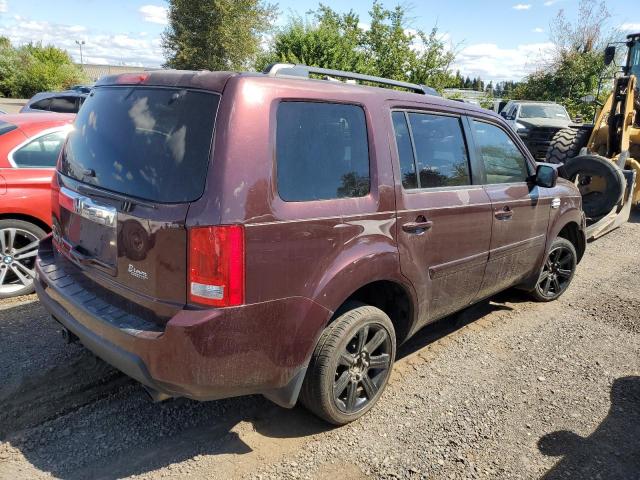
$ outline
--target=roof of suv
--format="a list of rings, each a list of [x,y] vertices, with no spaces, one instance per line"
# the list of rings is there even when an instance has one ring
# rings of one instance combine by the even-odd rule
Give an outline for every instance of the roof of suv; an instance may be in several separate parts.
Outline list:
[[[321,82],[324,88],[330,89],[336,87],[343,89],[351,90],[356,94],[361,94],[365,92],[384,95],[385,99],[393,99],[414,102],[419,101],[426,103],[451,107],[457,109],[492,114],[497,118],[501,118],[496,114],[473,104],[465,104],[437,96],[372,86],[348,83],[340,81],[332,81],[294,76],[278,76],[261,73],[217,71],[156,70],[142,73],[112,75],[103,77],[96,83],[96,87],[111,85],[145,85],[194,88],[222,92],[230,79],[239,77],[244,78],[278,80],[284,88],[288,85],[299,87],[301,82]]]

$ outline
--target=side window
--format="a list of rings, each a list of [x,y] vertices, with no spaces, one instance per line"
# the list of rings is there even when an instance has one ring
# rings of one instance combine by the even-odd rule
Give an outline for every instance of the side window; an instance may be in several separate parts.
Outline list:
[[[505,131],[494,125],[472,119],[475,139],[480,152],[481,159],[483,163],[486,176],[485,184],[493,184],[523,182],[529,177],[529,173],[526,159]]]
[[[66,136],[66,132],[53,132],[35,139],[13,152],[12,159],[17,167],[46,168],[55,167],[57,159]]]
[[[413,170],[403,168],[403,185],[407,188],[425,188],[470,185],[470,177],[468,156],[460,120],[456,117],[417,113],[408,113],[409,124],[414,144],[416,158]],[[404,164],[408,162],[405,154]]]
[[[402,184],[405,189],[414,189],[418,187],[415,162],[409,130],[404,112],[397,111],[392,113],[396,142],[398,150],[400,166],[402,178]]]
[[[369,152],[365,116],[362,108],[354,105],[290,101],[279,104],[277,115],[276,154],[277,181],[279,196],[286,201],[305,201],[366,196],[370,190]]]
[[[48,111],[51,103],[51,98],[47,98],[36,102],[31,105],[30,104],[30,108],[39,110],[43,110]]]
[[[51,100],[50,111],[61,113],[78,113],[78,108],[76,102],[76,97],[62,96],[64,97],[55,97]]]

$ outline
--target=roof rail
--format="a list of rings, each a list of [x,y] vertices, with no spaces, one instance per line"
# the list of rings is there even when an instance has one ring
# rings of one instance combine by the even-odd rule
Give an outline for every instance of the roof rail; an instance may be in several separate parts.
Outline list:
[[[302,64],[297,64],[275,63],[266,67],[263,73],[274,76],[292,76],[296,77],[309,78],[311,74],[324,75],[330,78],[333,77],[369,82],[406,89],[420,94],[440,96],[438,92],[432,87],[389,79],[385,78],[338,70],[309,66]]]

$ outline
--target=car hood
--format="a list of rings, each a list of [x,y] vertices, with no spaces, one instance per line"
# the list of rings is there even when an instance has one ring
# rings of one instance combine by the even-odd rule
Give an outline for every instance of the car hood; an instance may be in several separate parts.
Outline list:
[[[537,118],[528,118],[524,119],[518,119],[517,122],[529,128],[548,127],[552,127],[563,128],[568,127],[574,124],[571,120],[563,119]]]

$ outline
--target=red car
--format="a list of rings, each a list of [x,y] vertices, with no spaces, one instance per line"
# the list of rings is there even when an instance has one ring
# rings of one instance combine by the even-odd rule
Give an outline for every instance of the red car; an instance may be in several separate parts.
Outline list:
[[[30,114],[1,115],[0,120],[0,299],[27,294],[33,292],[33,269],[39,240],[50,230],[51,218],[51,201],[50,184],[59,152],[66,137],[71,128],[75,115],[46,113]]]

